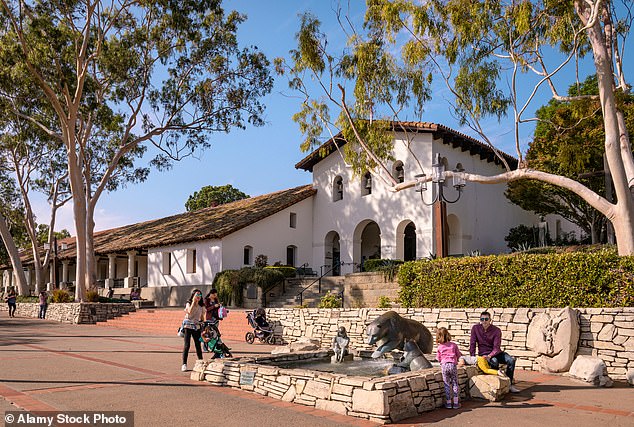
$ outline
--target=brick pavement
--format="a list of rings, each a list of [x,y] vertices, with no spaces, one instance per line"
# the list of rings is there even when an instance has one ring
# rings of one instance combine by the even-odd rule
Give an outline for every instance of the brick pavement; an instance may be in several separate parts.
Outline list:
[[[287,426],[371,426],[376,424],[362,420],[285,402],[238,390],[214,387],[205,382],[195,382],[179,370],[182,341],[177,337],[88,325],[68,325],[34,319],[11,319],[1,317],[0,325],[0,411],[19,409],[35,410],[134,411],[136,426],[164,425],[168,423],[209,422],[211,413],[224,426],[282,427]],[[464,425],[511,426],[556,425],[560,427],[606,425],[613,427],[634,426],[634,389],[621,382],[611,389],[599,389],[575,382],[563,376],[520,371],[517,375],[522,393],[508,396],[503,402],[466,401],[460,410],[438,409],[416,418],[402,421],[397,425]],[[240,356],[271,351],[269,346],[234,341],[229,343],[235,355]],[[190,367],[196,355],[190,354]]]

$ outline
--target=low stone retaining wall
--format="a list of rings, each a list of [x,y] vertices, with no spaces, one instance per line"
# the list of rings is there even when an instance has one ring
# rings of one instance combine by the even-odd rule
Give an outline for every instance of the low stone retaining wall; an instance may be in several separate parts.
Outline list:
[[[628,369],[634,369],[634,306],[623,308],[581,308],[576,310],[579,316],[580,336],[577,355],[590,355],[599,357],[606,363],[609,375],[616,379],[624,379]],[[303,336],[320,339],[322,348],[329,348],[339,326],[345,326],[351,340],[350,347],[355,348],[367,348],[365,330],[368,324],[389,309],[362,308],[358,309],[267,309],[268,320],[275,326],[276,336],[280,336],[284,342],[292,342]],[[508,308],[489,308],[494,324],[502,330],[502,349],[516,357],[516,366],[521,369],[540,370],[538,354],[527,347],[527,332],[530,321],[536,314],[559,309]],[[447,327],[464,354],[468,353],[471,326],[479,322],[479,315],[484,309],[466,309],[398,308],[394,310],[404,317],[416,320],[422,323],[433,332],[440,327]]]
[[[263,395],[282,400],[381,423],[396,422],[443,406],[444,388],[440,367],[375,378],[321,372],[304,369],[287,369],[270,366],[271,364],[308,359],[320,359],[333,353],[328,351],[318,351],[269,356],[254,358],[228,359],[216,359],[192,373],[191,378],[195,380],[205,380],[216,386],[226,386],[231,388],[251,391]],[[458,369],[460,392],[462,399],[468,394],[468,379],[478,372],[474,366]]]
[[[63,323],[82,324],[93,324],[115,318],[136,310],[132,303],[52,303],[47,306],[46,319],[58,321]],[[30,317],[37,318],[39,313],[39,303],[17,303],[16,308],[16,315],[22,317]],[[8,306],[7,303],[0,305],[0,311],[8,316]]]

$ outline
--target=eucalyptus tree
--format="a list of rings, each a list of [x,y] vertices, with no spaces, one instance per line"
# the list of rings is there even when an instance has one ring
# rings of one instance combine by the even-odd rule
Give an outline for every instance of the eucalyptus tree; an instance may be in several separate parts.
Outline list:
[[[415,182],[395,183],[384,163],[389,159],[389,138],[378,138],[372,133],[387,127],[382,119],[398,121],[404,110],[420,114],[429,97],[432,81],[439,80],[447,88],[454,113],[461,125],[467,125],[495,150],[508,171],[494,176],[460,173],[466,180],[486,184],[506,182],[522,179],[534,179],[570,190],[606,217],[614,227],[620,255],[634,254],[634,201],[631,191],[634,181],[634,161],[623,114],[615,100],[615,95],[629,91],[623,67],[625,40],[629,34],[632,17],[630,1],[592,0],[533,1],[527,0],[434,0],[422,2],[411,0],[368,0],[363,28],[350,25],[354,20],[340,13],[340,21],[348,36],[348,45],[343,52],[332,53],[316,16],[304,15],[297,38],[299,47],[291,52],[291,61],[277,60],[277,71],[289,74],[290,86],[305,93],[306,100],[295,118],[306,135],[305,148],[312,148],[316,137],[332,125],[339,126],[348,142],[346,157],[351,162],[360,155],[363,167],[378,167],[389,186],[395,191],[413,186]],[[568,100],[572,99],[559,93],[555,77],[561,77],[567,87],[575,78],[579,63],[592,61],[598,82],[598,97],[604,130],[603,147],[613,180],[616,202],[611,202],[579,181],[560,175],[527,167],[520,139],[520,127],[538,119],[529,115],[530,103],[540,91],[548,91],[553,99]],[[483,122],[487,118],[503,119],[508,116],[513,125],[518,167],[512,170],[496,147]],[[342,111],[337,120],[331,121],[328,110],[333,107]],[[319,97],[307,82],[311,76],[320,88]],[[354,97],[346,100],[346,89],[352,85]]]
[[[163,0],[112,2],[97,0],[73,0],[61,3],[48,0],[0,0],[0,45],[9,52],[0,67],[28,75],[36,83],[32,90],[55,111],[56,128],[50,128],[33,116],[26,117],[64,146],[77,238],[77,299],[84,299],[86,288],[94,282],[93,232],[95,207],[103,192],[123,184],[129,178],[142,180],[150,167],[166,169],[175,161],[209,147],[211,134],[263,123],[261,97],[271,91],[272,83],[266,57],[254,47],[242,47],[238,45],[237,28],[246,17],[236,12],[226,13],[218,0],[172,2]],[[153,156],[146,168],[134,168],[133,160],[141,156],[148,146],[152,146]]]
[[[526,153],[526,161],[528,167],[565,176],[583,183],[587,187],[611,200],[611,185],[606,186],[606,179],[610,179],[604,164],[604,132],[598,96],[575,99],[575,97],[585,95],[598,95],[596,75],[591,75],[579,85],[573,85],[569,88],[568,95],[573,101],[563,101],[552,99],[545,105],[538,109],[536,116],[539,120],[535,128],[534,135]],[[559,215],[580,227],[586,235],[590,236],[593,244],[607,240],[607,218],[578,196],[564,188],[534,180],[517,180],[509,183],[506,195],[509,200],[525,209],[541,215],[555,214]],[[634,129],[634,99],[631,94],[617,96],[618,107],[623,111],[628,132]]]
[[[27,294],[28,290],[28,286],[16,242],[23,234],[23,229],[20,199],[19,194],[15,186],[15,182],[9,174],[5,159],[0,156],[0,236],[2,239],[4,250],[1,258],[7,257],[13,268],[17,291],[21,295]],[[6,259],[0,260],[4,263]]]

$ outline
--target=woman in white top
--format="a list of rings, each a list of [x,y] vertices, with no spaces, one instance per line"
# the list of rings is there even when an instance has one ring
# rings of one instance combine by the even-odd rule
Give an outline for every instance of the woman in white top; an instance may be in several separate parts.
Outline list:
[[[194,289],[185,307],[185,316],[183,324],[184,340],[184,346],[182,356],[182,372],[187,371],[187,362],[190,345],[190,339],[193,338],[196,352],[198,360],[202,360],[203,358],[200,340],[201,335],[200,322],[204,321],[205,309],[201,290],[197,289]]]

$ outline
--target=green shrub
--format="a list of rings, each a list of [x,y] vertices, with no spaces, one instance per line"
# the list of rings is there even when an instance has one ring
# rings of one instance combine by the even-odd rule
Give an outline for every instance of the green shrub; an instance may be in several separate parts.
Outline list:
[[[262,254],[255,256],[254,263],[255,267],[262,268],[266,267],[268,264],[268,258],[266,255]]]
[[[246,267],[239,270],[225,270],[217,274],[214,279],[212,286],[218,290],[218,299],[228,305],[242,306],[243,301],[243,289],[247,283],[254,283],[266,292],[284,280],[284,274],[278,269],[250,267]]]
[[[381,296],[378,298],[377,307],[378,308],[391,308],[391,301],[389,297],[385,296]]]
[[[389,267],[398,265],[403,264],[403,260],[381,259],[367,259],[363,264],[363,271],[368,272],[378,271],[382,271],[385,267]]]
[[[65,303],[72,302],[74,301],[74,297],[69,294],[69,292],[63,289],[55,289],[52,293],[52,302],[55,303]]]
[[[329,290],[325,295],[321,297],[320,302],[318,308],[342,308],[342,299],[338,294],[332,293]]]
[[[290,278],[295,277],[297,268],[290,266],[268,266],[263,268],[266,268],[264,269],[279,271],[282,273],[285,278]]]
[[[526,254],[457,258],[446,258],[429,261],[415,261],[406,263],[399,269],[398,280],[400,286],[399,301],[405,307],[560,307],[568,306],[579,307],[617,307],[634,305],[634,257],[619,257],[613,248],[605,248],[590,252],[569,252],[542,254]]]
[[[89,302],[99,302],[99,295],[98,291],[92,290],[88,290],[86,294],[86,300]]]
[[[39,297],[37,296],[27,296],[17,295],[16,298],[16,302],[19,303],[32,303],[39,302]]]

